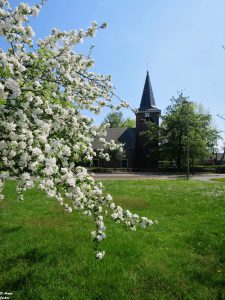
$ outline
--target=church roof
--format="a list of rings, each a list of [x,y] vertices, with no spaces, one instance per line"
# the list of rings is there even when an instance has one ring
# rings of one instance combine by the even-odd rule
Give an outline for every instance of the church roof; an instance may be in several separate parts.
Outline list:
[[[105,136],[106,141],[114,140],[115,141],[124,144],[124,149],[127,150],[133,150],[135,149],[136,137],[136,128],[108,128],[106,138]],[[93,143],[93,148],[96,149],[100,149],[102,146],[98,139],[95,139]]]
[[[147,72],[144,88],[141,100],[141,105],[140,103],[139,111],[143,111],[148,110],[154,108],[156,106],[154,97],[152,88],[148,71]]]

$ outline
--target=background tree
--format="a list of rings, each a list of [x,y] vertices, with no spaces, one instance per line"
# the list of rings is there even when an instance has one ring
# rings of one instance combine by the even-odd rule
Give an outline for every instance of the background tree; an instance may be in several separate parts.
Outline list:
[[[169,161],[172,163],[171,164],[175,162],[178,169],[185,167],[187,162],[187,131],[189,134],[189,157],[191,166],[207,158],[214,152],[217,145],[217,141],[219,137],[218,131],[212,126],[212,116],[208,113],[204,111],[203,107],[187,100],[189,99],[181,94],[176,98],[172,97],[171,103],[166,110],[166,114],[162,118],[162,122],[160,126],[158,126],[150,122],[147,125],[147,130],[143,133],[147,138],[147,144],[149,148],[149,154],[154,157],[158,155],[160,160]],[[153,146],[158,144],[158,147]]]
[[[123,123],[124,123],[124,121],[123,117],[122,112],[112,112],[108,114],[104,119],[102,123],[102,124],[109,123],[109,127],[112,128],[117,128],[122,127]]]
[[[175,161],[178,170],[186,165],[187,151],[187,130],[189,133],[189,145],[190,163],[193,165],[209,157],[216,145],[219,137],[218,131],[212,126],[212,116],[208,113],[204,111],[203,107],[199,106],[192,102],[188,101],[188,98],[181,93],[177,98],[172,97],[171,103],[166,110],[166,114],[162,118],[162,122],[160,128],[160,150],[162,158],[171,161]]]
[[[136,127],[136,123],[135,119],[130,119],[132,118],[127,117],[124,122],[122,127],[128,128],[132,128]]]
[[[108,127],[113,128],[130,128],[135,127],[135,120],[130,118],[129,117],[125,119],[121,111],[117,112],[112,112],[107,115],[104,119],[102,123],[103,124],[108,123],[111,125]]]

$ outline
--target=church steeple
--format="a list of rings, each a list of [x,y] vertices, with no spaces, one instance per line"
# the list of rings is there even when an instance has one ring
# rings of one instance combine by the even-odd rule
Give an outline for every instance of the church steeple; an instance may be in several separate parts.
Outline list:
[[[136,112],[136,167],[142,168],[151,167],[156,167],[158,163],[157,155],[155,156],[150,155],[148,143],[148,139],[142,134],[147,130],[147,126],[148,122],[152,122],[156,125],[159,125],[159,119],[161,112],[156,106],[152,88],[150,80],[149,73],[147,72],[144,88],[139,109]],[[156,142],[152,149],[156,149],[156,154],[158,145]]]
[[[139,111],[145,111],[150,109],[155,108],[156,104],[155,105],[155,101],[151,84],[148,70],[147,73],[144,88],[143,92],[139,109]]]

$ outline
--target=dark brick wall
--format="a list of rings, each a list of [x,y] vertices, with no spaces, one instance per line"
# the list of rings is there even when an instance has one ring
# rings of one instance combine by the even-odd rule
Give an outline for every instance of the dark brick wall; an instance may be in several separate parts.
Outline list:
[[[140,134],[146,130],[146,121],[152,121],[154,124],[159,125],[159,121],[160,111],[156,111],[154,112],[149,112],[150,116],[149,117],[145,117],[145,112],[137,112],[136,115],[136,160],[135,167],[138,168],[146,168],[157,167],[158,165],[158,161],[149,157],[149,151],[148,146],[145,145],[146,141],[146,137],[145,137]],[[158,148],[158,145],[154,146]]]

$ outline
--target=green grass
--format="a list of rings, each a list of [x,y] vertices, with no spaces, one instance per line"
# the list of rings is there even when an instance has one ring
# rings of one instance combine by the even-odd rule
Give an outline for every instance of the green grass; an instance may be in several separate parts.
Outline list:
[[[25,201],[21,203],[16,200],[15,182],[8,182],[5,188],[6,199],[0,203],[0,291],[14,292],[12,299],[24,300],[53,299],[100,299],[157,299],[225,299],[225,186],[219,182],[205,182],[174,180],[137,180],[131,181],[116,180],[103,182],[107,191],[114,196],[115,202],[140,214],[158,220],[159,224],[145,230],[140,230],[133,232],[128,231],[121,225],[114,224],[111,220],[107,221],[107,240],[102,244],[107,253],[104,261],[95,261],[90,233],[94,228],[91,220],[77,213],[68,214],[62,210],[54,200],[48,198],[41,192],[35,189],[26,192]]]
[[[214,178],[210,180],[220,182],[225,182],[225,178]]]

